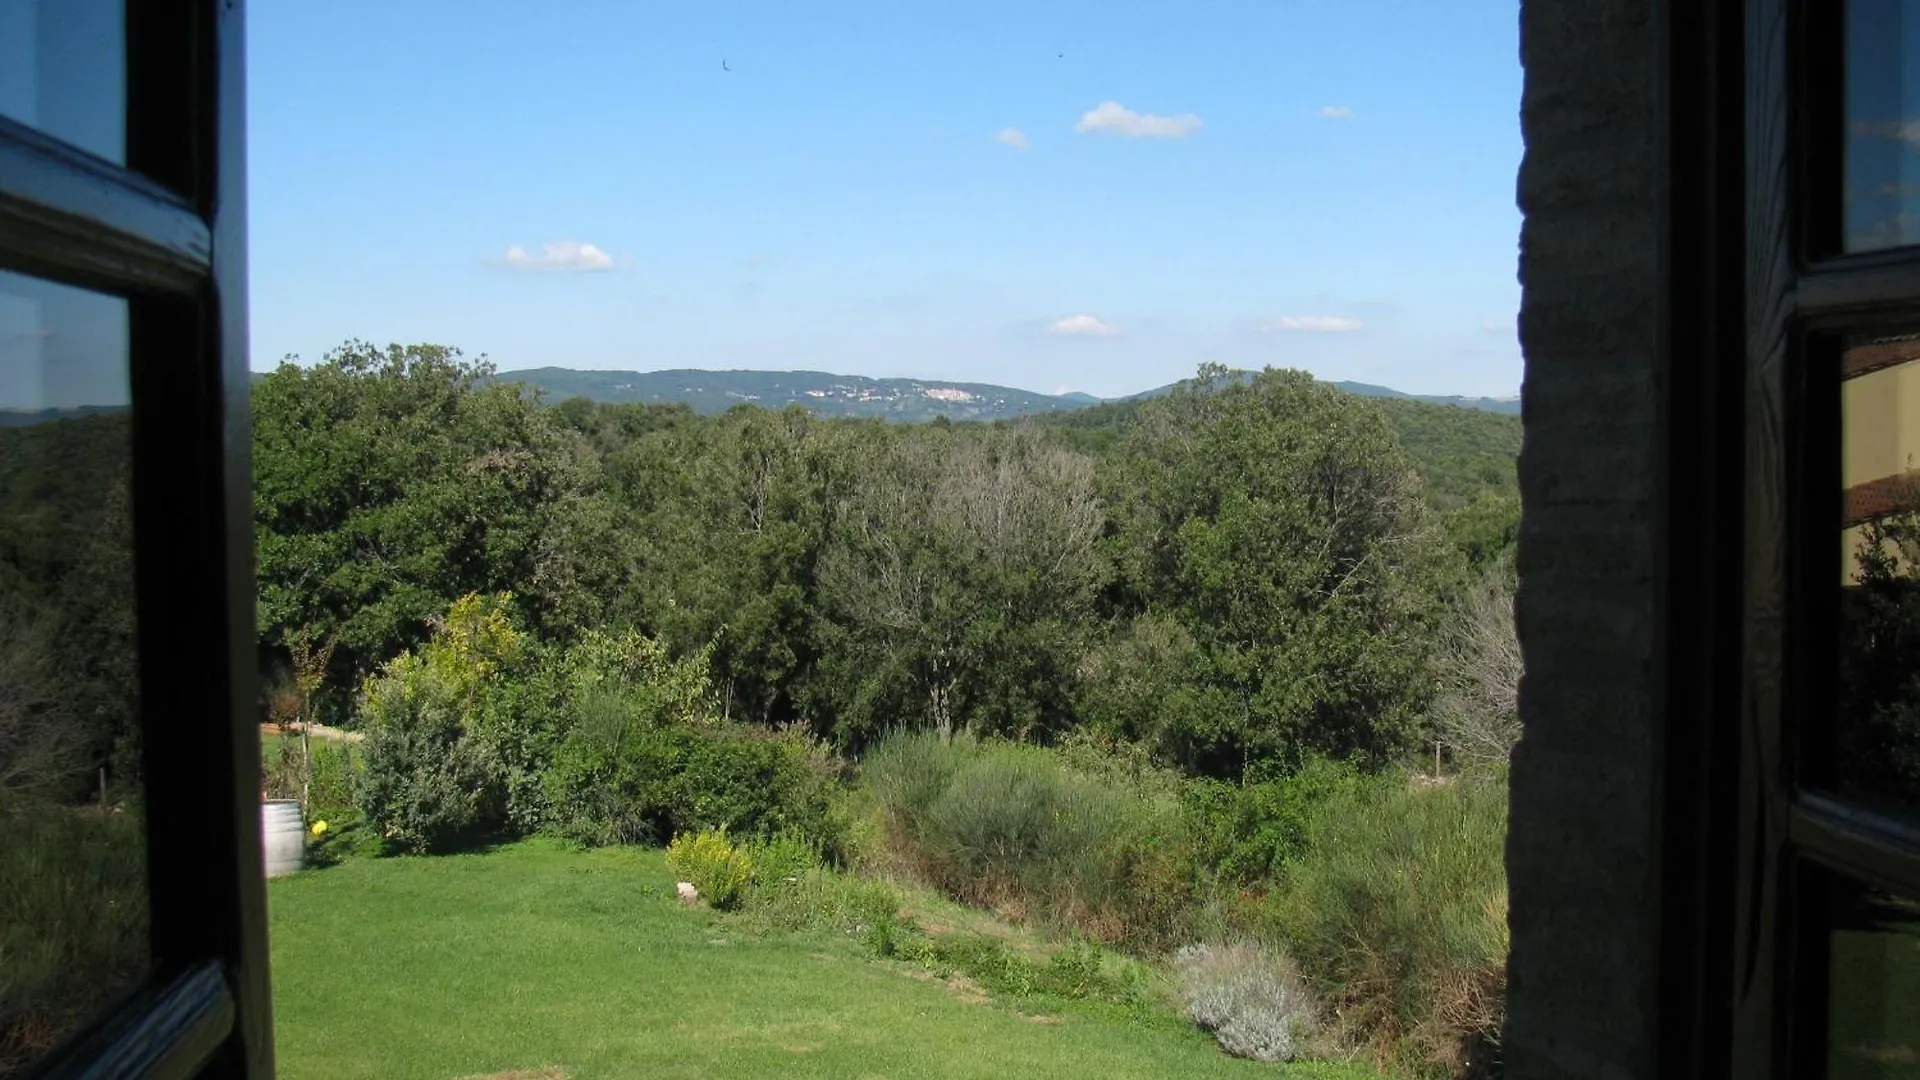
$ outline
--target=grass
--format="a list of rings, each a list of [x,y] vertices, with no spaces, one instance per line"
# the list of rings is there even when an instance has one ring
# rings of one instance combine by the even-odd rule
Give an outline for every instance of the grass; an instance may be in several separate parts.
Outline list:
[[[0,1076],[48,1049],[139,976],[147,961],[147,925],[144,833],[138,811],[104,814],[94,808],[41,807],[0,813]]]
[[[1336,1080],[1367,1076],[1333,1065],[1273,1066],[1229,1059],[1200,1030],[1149,1011],[1062,1007],[1036,1013],[1031,1002],[932,977],[906,964],[872,961],[856,939],[817,933],[749,933],[743,919],[680,906],[661,852],[629,848],[580,851],[537,839],[481,854],[432,858],[358,859],[270,884],[279,1076],[287,1078],[438,1080],[557,1068],[570,1080],[625,1078],[864,1077],[903,1080],[1006,1077],[1189,1078],[1276,1076]]]

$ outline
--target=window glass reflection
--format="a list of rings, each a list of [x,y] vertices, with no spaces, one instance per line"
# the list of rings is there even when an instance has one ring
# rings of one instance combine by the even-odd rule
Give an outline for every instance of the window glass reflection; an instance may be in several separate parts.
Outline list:
[[[0,0],[0,115],[34,127],[116,164],[124,164],[126,103],[124,0]]]
[[[1842,489],[1841,600],[1837,693],[1830,736],[1835,753],[1832,781],[1842,795],[1880,811],[1920,819],[1920,337],[1894,337],[1855,342],[1843,355],[1841,482]]]
[[[1920,904],[1826,875],[1817,875],[1815,918],[1821,918],[1825,938],[1828,991],[1825,1031],[1828,1080],[1913,1080],[1920,1077]]]
[[[1906,0],[1847,0],[1846,9],[1845,92],[1846,138],[1842,168],[1844,243],[1846,251],[1868,251],[1920,242],[1920,4]]]
[[[146,881],[134,634],[127,305],[118,299],[0,272],[0,1078],[18,1075],[142,975],[148,956]]]

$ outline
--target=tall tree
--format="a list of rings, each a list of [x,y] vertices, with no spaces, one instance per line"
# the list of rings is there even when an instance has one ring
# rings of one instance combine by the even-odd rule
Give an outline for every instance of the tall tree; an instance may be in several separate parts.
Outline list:
[[[1050,444],[1034,429],[965,430],[939,426],[916,429],[864,463],[854,490],[845,500],[821,566],[821,588],[836,700],[846,740],[861,741],[892,725],[918,721],[945,734],[962,727],[1027,736],[1043,735],[1071,720],[1067,687],[1106,568],[1095,545],[1105,523],[1090,459]]]
[[[310,368],[287,363],[255,384],[253,401],[255,502],[261,641],[271,646],[297,631],[338,638],[335,672],[354,680],[423,638],[428,619],[468,592],[513,591],[528,626],[561,635],[594,618],[605,568],[589,561],[596,521],[584,496],[590,478],[565,436],[516,385],[493,383],[491,365],[466,361],[456,349],[433,345],[375,347],[350,341]]]
[[[1248,381],[1221,379],[1225,369],[1205,369],[1169,396],[1142,406],[1113,473],[1120,525],[1110,543],[1125,572],[1117,606],[1124,616],[1172,616],[1193,643],[1165,654],[1181,658],[1182,674],[1152,735],[1164,753],[1194,770],[1235,775],[1254,759],[1296,759],[1307,751],[1382,761],[1414,742],[1431,689],[1426,627],[1433,567],[1440,548],[1417,478],[1391,427],[1376,407],[1293,371],[1266,370]]]

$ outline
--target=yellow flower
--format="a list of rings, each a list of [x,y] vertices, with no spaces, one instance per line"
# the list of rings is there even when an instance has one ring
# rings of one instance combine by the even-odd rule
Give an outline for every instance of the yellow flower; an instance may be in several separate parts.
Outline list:
[[[321,820],[315,822],[311,828],[312,834],[317,837],[323,835],[328,829],[327,821]]]

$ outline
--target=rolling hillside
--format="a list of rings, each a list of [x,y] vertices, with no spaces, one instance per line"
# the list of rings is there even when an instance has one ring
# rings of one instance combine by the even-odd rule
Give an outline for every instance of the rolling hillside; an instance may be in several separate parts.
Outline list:
[[[500,372],[498,378],[536,387],[550,404],[578,396],[609,403],[685,403],[699,413],[714,414],[742,404],[777,410],[795,403],[825,417],[874,417],[910,422],[934,419],[990,421],[1082,409],[1102,404],[1101,399],[1079,392],[1056,396],[988,384],[898,378],[876,379],[819,372],[719,371],[680,369],[646,372],[544,368]],[[1335,387],[1363,396],[1451,405],[1488,412],[1518,414],[1518,399],[1412,395],[1365,383],[1337,382]],[[1115,400],[1122,401],[1157,396],[1170,390],[1170,385]]]
[[[993,385],[899,378],[879,379],[816,372],[714,371],[684,369],[647,372],[580,370],[548,367],[499,373],[499,379],[525,383],[540,389],[549,404],[578,396],[611,403],[684,403],[704,414],[719,413],[742,404],[777,410],[794,403],[826,417],[875,417],[908,422],[924,421],[943,416],[951,420],[993,420],[1082,408],[1099,400],[1086,395],[1053,396]]]

